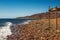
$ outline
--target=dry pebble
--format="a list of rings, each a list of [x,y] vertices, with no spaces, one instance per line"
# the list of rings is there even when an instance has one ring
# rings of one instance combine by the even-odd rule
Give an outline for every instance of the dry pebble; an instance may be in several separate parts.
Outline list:
[[[13,33],[12,35],[9,35],[7,36],[7,40],[60,40],[60,33],[58,33],[56,32],[56,28],[55,28],[56,27],[56,22],[55,22],[55,19],[51,19],[52,21],[50,21],[52,23],[49,28],[49,27],[48,23],[49,24],[49,22],[48,19],[42,19],[42,20],[35,20],[31,22],[29,24],[25,24],[25,25],[17,25],[14,30],[17,30],[15,31],[16,33]],[[60,23],[59,21],[58,23]],[[60,28],[58,29],[59,30]],[[59,20],[60,21],[60,20]]]

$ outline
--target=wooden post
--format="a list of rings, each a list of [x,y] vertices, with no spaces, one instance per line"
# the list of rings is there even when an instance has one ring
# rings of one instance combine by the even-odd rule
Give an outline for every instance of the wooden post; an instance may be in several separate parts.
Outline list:
[[[56,9],[55,15],[56,13],[56,34],[57,32],[57,26],[58,28],[57,21],[57,11]],[[57,8],[57,6],[55,7]]]
[[[50,26],[50,5],[49,8],[49,19],[48,17],[49,21],[49,28]]]

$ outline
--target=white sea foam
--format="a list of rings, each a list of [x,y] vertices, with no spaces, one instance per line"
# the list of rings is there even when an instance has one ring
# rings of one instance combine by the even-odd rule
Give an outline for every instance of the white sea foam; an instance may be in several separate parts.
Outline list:
[[[0,40],[6,40],[7,37],[5,36],[10,35],[12,34],[10,28],[11,25],[12,27],[12,23],[11,22],[7,22],[6,21],[5,26],[0,27]]]
[[[13,25],[11,22],[7,22],[6,21],[5,26],[0,27],[0,40],[6,40],[7,37],[5,36],[10,35],[12,34],[10,27]],[[27,24],[32,21],[30,20],[24,22],[18,25],[20,25],[23,24],[21,25]],[[14,30],[13,29],[13,31],[14,31]],[[16,33],[16,32],[15,31],[15,33]]]
[[[27,24],[30,22],[31,22],[31,20],[28,20],[20,24],[24,24],[22,25]]]

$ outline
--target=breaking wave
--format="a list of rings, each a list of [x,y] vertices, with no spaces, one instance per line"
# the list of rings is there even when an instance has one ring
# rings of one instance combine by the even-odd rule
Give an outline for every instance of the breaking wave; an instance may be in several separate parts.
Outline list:
[[[0,28],[0,40],[6,40],[7,37],[5,36],[10,35],[12,34],[10,28],[11,25],[12,27],[12,23],[10,22],[6,22],[3,27],[2,25]]]
[[[11,22],[6,22],[5,24],[4,22],[2,26],[0,26],[0,40],[7,40],[7,35],[11,35],[12,34],[11,30],[11,26],[16,26]],[[22,24],[27,24],[32,20],[28,20],[26,21],[25,21],[19,24],[19,25]],[[13,29],[13,31],[14,31],[14,30]]]

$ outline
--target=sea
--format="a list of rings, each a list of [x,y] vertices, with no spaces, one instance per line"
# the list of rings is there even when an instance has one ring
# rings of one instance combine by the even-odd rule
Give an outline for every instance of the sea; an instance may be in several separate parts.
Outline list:
[[[33,19],[16,19],[4,18],[5,19],[0,19],[0,27],[5,25],[5,23],[10,22],[13,24],[19,24],[30,21],[31,20]]]
[[[11,35],[12,33],[11,32],[10,26],[12,26],[13,27],[14,25],[17,25],[17,24],[26,24],[31,21],[32,19],[10,19],[10,18],[0,19],[0,40],[7,40],[7,37],[6,37],[7,35]],[[12,26],[13,25],[13,26]]]

